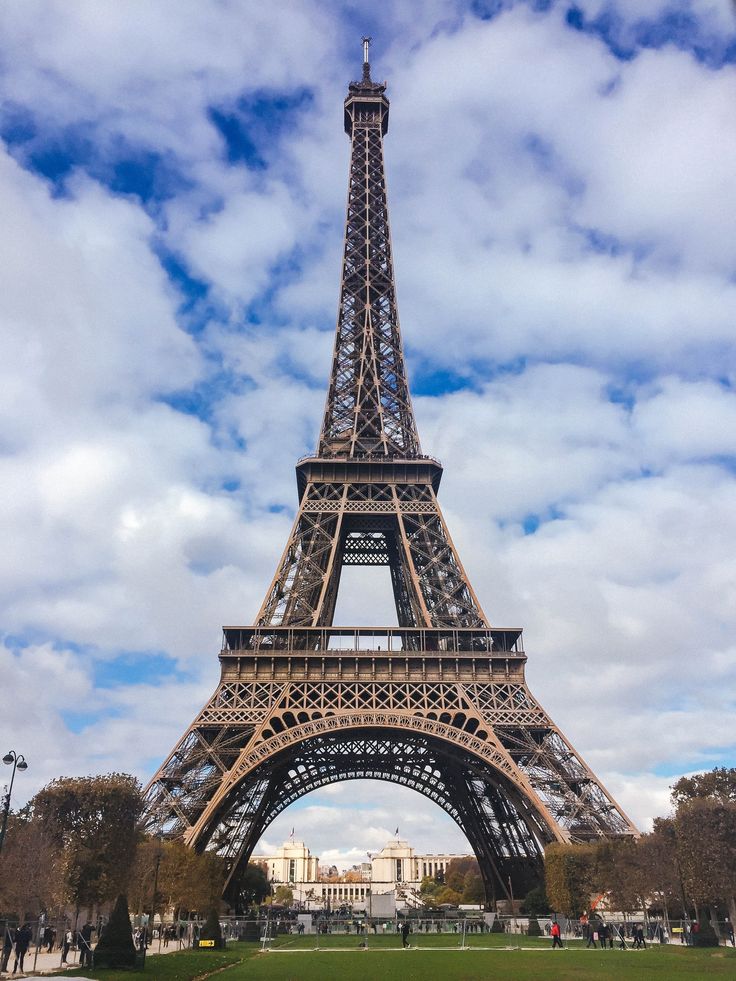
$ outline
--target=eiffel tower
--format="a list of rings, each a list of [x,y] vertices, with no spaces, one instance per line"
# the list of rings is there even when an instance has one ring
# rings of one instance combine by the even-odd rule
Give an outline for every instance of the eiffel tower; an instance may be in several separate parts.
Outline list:
[[[329,389],[317,453],[296,464],[299,507],[287,545],[253,626],[225,626],[219,686],[147,786],[144,825],[149,831],[182,839],[196,850],[213,849],[227,860],[226,896],[237,905],[238,880],[258,840],[277,815],[303,795],[337,781],[372,778],[410,787],[443,807],[464,832],[478,860],[489,904],[513,891],[518,897],[539,880],[545,844],[638,834],[636,828],[537,701],[526,684],[522,629],[491,626],[461,564],[436,498],[443,466],[421,451],[407,381],[396,303],[383,154],[389,116],[385,87],[371,79],[366,38],[362,80],[351,83],[344,105],[345,130],[351,141],[348,202],[339,308]],[[332,624],[343,566],[389,566],[399,626],[358,628]]]

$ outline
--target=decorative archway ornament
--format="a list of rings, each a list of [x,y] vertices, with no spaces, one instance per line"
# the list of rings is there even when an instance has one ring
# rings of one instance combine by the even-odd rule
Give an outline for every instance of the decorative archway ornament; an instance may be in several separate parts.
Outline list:
[[[352,144],[341,293],[330,382],[318,451],[296,465],[299,506],[288,542],[253,627],[224,627],[219,686],[147,786],[144,828],[224,855],[229,869],[226,895],[237,903],[239,877],[264,830],[284,808],[312,790],[340,780],[371,778],[407,785],[438,803],[459,824],[478,858],[489,904],[509,892],[509,879],[519,896],[539,877],[545,844],[638,834],[636,828],[530,692],[526,682],[521,629],[491,627],[456,552],[437,499],[443,466],[421,452],[406,376],[396,303],[383,156],[390,109],[383,84],[373,83],[366,58],[361,82],[351,82],[345,104],[345,127]],[[389,566],[399,626],[360,628],[333,626],[341,570],[345,565]]]

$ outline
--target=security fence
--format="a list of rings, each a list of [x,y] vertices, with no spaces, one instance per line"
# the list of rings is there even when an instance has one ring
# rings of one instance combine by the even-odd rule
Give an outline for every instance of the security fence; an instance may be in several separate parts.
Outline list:
[[[538,917],[531,933],[529,917],[447,911],[440,914],[418,911],[389,918],[358,915],[341,915],[320,911],[302,913],[262,909],[258,915],[221,917],[221,928],[226,941],[251,941],[265,948],[287,945],[292,949],[344,946],[383,946],[407,942],[416,945],[482,946],[503,944],[502,934],[510,945],[551,943],[552,917]],[[0,919],[3,940],[0,971],[31,970],[92,964],[95,945],[105,921],[99,916],[94,924],[81,917],[74,920],[60,914],[23,922],[13,919]],[[694,921],[666,919],[611,917],[604,920],[607,930],[601,930],[598,923],[586,924],[557,917],[564,943],[575,942],[621,947],[669,943],[692,945],[696,939]],[[204,919],[193,918],[150,925],[146,916],[132,918],[131,931],[140,959],[146,954],[170,951],[197,946]],[[722,944],[736,946],[732,925],[727,919],[712,923]]]

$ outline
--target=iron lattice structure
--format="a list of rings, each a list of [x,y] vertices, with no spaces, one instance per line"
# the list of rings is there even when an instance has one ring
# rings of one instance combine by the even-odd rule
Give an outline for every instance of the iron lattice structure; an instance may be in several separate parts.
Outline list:
[[[383,153],[389,110],[384,86],[372,82],[366,54],[362,81],[350,84],[345,104],[345,127],[352,144],[341,293],[330,384],[317,454],[296,465],[300,506],[286,547],[253,627],[225,627],[219,686],[147,787],[146,827],[200,849],[213,848],[228,860],[228,896],[236,901],[239,876],[263,831],[285,807],[312,790],[342,779],[375,778],[409,786],[442,806],[461,827],[478,858],[489,902],[507,893],[509,878],[519,896],[539,877],[544,844],[637,834],[635,827],[529,691],[520,629],[491,628],[462,566],[436,500],[442,465],[421,453],[407,381],[396,304]],[[358,628],[333,626],[341,570],[345,565],[389,566],[399,627]]]

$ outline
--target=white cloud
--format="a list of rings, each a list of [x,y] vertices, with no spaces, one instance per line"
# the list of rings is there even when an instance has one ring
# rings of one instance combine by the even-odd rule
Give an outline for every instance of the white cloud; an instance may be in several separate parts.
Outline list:
[[[3,297],[0,559],[2,630],[33,642],[19,651],[2,650],[5,673],[17,680],[7,723],[14,745],[34,761],[24,786],[35,788],[56,773],[127,767],[140,775],[167,752],[216,682],[219,625],[253,618],[288,534],[295,497],[293,462],[317,443],[334,324],[348,143],[341,131],[341,100],[360,53],[336,40],[355,26],[342,8],[301,3],[284,10],[251,3],[132,5],[9,2],[1,12],[2,96],[34,117],[34,134],[0,155],[0,285]],[[619,62],[599,38],[565,28],[562,8],[536,12],[521,4],[482,24],[462,4],[437,2],[417,13],[401,3],[387,4],[392,42],[377,38],[375,77],[389,76],[392,110],[386,150],[402,324],[414,376],[449,370],[471,377],[473,388],[416,400],[423,446],[447,465],[441,500],[465,565],[491,619],[525,625],[531,688],[641,824],[666,806],[666,773],[733,760],[734,618],[736,587],[728,544],[734,537],[734,294],[732,66],[708,69],[688,52],[665,46]],[[460,833],[436,807],[403,790],[346,783],[287,811],[266,834],[273,846],[293,827],[322,858],[379,849],[398,823],[417,848],[465,850]],[[67,127],[83,135],[108,165],[132,152],[161,154],[185,180],[147,213],[136,198],[116,195],[85,173],[82,154],[61,195],[31,171],[32,154]],[[231,163],[207,109],[215,104],[237,115],[240,95],[281,95],[307,85],[312,96],[286,127],[261,138],[262,171]],[[189,672],[185,678],[135,678],[107,687],[94,682],[95,663],[126,651],[167,653]],[[195,310],[206,323],[195,336],[182,330],[181,295],[156,256],[167,249],[210,289]],[[668,4],[585,3],[586,12],[617,9],[629,38],[635,20],[659,15]],[[721,45],[729,24],[713,3],[693,4],[700,37]],[[367,619],[365,597],[384,607],[386,590],[375,584],[342,597],[344,617]],[[160,401],[176,392],[204,408],[197,417]],[[488,364],[516,362],[514,373],[489,377]],[[78,732],[64,718],[95,707]],[[522,521],[534,514],[542,524],[525,536]]]

